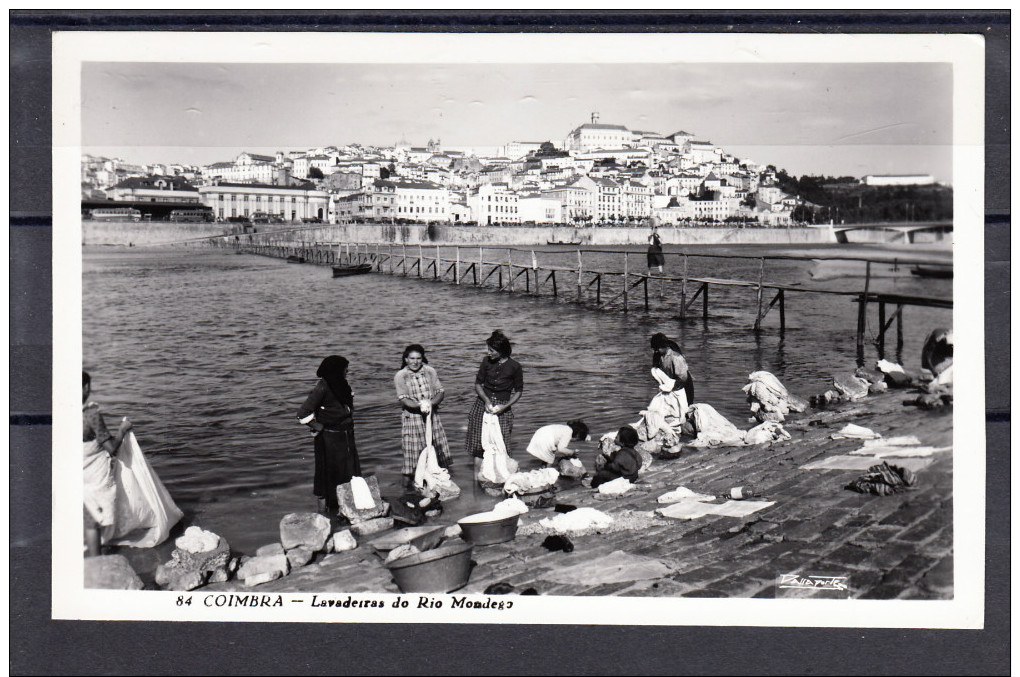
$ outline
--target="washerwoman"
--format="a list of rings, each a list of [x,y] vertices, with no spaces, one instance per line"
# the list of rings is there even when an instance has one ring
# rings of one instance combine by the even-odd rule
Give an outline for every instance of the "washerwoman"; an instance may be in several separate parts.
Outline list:
[[[686,361],[678,344],[671,340],[661,333],[655,333],[650,340],[650,344],[653,351],[653,376],[655,369],[659,369],[667,376],[674,381],[672,388],[673,393],[683,389],[687,406],[693,405],[693,380]]]
[[[337,485],[349,483],[352,477],[361,475],[360,463],[355,443],[353,421],[353,394],[347,380],[349,361],[343,357],[334,355],[324,359],[316,372],[319,380],[296,414],[299,422],[309,427],[314,433],[315,468],[313,491],[317,497],[319,512],[338,509]]]
[[[117,489],[114,471],[114,459],[124,439],[133,426],[126,416],[122,420],[115,436],[111,435],[106,426],[98,405],[90,400],[91,390],[91,379],[89,374],[83,371],[82,397],[83,409],[84,532],[88,557],[101,555],[101,540],[100,529],[114,525],[116,516],[116,503]]]
[[[497,330],[486,341],[486,356],[483,358],[475,379],[475,390],[477,397],[470,411],[466,439],[466,452],[477,459],[483,458],[483,448],[481,443],[483,415],[487,412],[497,416],[507,453],[512,456],[510,442],[514,417],[512,407],[523,395],[523,369],[517,361],[511,358],[512,348],[510,341],[503,333]]]
[[[426,438],[426,418],[431,415],[432,442],[440,466],[448,469],[452,462],[447,437],[438,414],[438,408],[446,395],[435,369],[429,365],[425,350],[420,344],[413,344],[406,347],[402,356],[402,368],[395,374],[394,383],[401,406],[403,464],[402,471],[405,487],[413,485],[416,467],[422,450],[430,442]]]

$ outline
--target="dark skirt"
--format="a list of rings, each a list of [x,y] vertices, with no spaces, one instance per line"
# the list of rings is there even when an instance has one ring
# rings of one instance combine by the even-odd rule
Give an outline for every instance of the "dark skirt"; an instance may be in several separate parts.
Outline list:
[[[694,403],[694,393],[693,378],[689,373],[687,379],[683,387],[686,397],[688,406]]]
[[[360,463],[355,443],[353,425],[338,431],[323,430],[314,437],[315,461],[315,470],[313,492],[317,497],[325,499],[329,507],[338,507],[336,487],[341,484],[348,483],[352,477],[361,475]]]
[[[482,423],[485,412],[485,402],[477,397],[469,413],[465,447],[466,453],[476,458],[483,458],[484,452],[481,442]],[[510,442],[514,418],[514,414],[511,407],[497,416],[508,455],[512,457]],[[503,404],[504,402],[494,396],[489,399],[495,404]]]
[[[647,265],[649,268],[660,267],[664,266],[665,259],[664,258],[662,247],[658,245],[650,245],[647,252]]]

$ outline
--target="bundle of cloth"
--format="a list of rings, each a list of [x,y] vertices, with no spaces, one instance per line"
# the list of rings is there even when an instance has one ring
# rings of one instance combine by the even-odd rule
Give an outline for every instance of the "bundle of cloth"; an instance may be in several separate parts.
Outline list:
[[[749,383],[741,389],[746,394],[753,416],[760,422],[783,422],[790,412],[800,412],[805,411],[808,405],[804,400],[790,394],[782,384],[772,373],[765,371],[754,371],[748,377]]]
[[[917,476],[908,469],[884,462],[880,464],[869,467],[868,472],[849,483],[845,488],[862,493],[884,496],[889,494],[907,491],[917,484]]]
[[[733,446],[762,444],[782,440],[787,440],[791,437],[777,421],[765,421],[748,431],[743,431],[738,428],[710,405],[706,403],[695,403],[689,408],[687,420],[697,437],[687,445],[695,447]]]

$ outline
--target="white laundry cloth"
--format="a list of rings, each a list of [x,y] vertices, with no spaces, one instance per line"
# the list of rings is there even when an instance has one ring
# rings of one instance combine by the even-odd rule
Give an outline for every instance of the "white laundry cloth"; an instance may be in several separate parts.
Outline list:
[[[133,432],[129,432],[123,441],[118,455],[114,460],[113,469],[117,493],[115,524],[103,529],[102,536],[104,544],[128,546],[139,548],[151,548],[165,541],[171,530],[184,515],[175,503],[144,455]]]
[[[657,382],[661,391],[666,392],[672,391],[675,386],[675,379],[671,378],[662,370],[654,366],[651,370],[652,376]]]
[[[876,439],[881,437],[881,435],[865,427],[854,424],[848,424],[838,432],[830,435],[831,439],[842,439],[846,438],[853,439]]]
[[[624,494],[633,488],[633,484],[627,479],[623,477],[620,477],[610,481],[599,485],[598,489],[599,495],[610,496],[619,496]]]
[[[607,527],[613,523],[613,518],[607,514],[593,508],[585,507],[544,519],[539,523],[541,527],[560,533],[568,533],[584,531],[591,528],[600,528]]]
[[[486,412],[483,416],[481,439],[483,451],[483,457],[480,472],[481,478],[493,484],[504,484],[511,475],[517,471],[518,463],[508,455],[499,424],[498,417],[494,414]]]
[[[371,491],[365,479],[359,475],[351,478],[350,484],[354,505],[357,510],[366,510],[374,508],[376,504]]]
[[[675,490],[662,495],[657,498],[657,503],[675,503],[687,500],[700,501],[709,501],[714,499],[714,496],[695,492],[685,487],[681,486]]]
[[[460,489],[452,480],[448,469],[444,468],[439,464],[437,456],[432,440],[432,416],[431,411],[426,417],[426,439],[430,441],[423,449],[419,457],[415,470],[414,481],[416,488],[424,492],[435,491],[441,500],[449,500],[460,496]]]

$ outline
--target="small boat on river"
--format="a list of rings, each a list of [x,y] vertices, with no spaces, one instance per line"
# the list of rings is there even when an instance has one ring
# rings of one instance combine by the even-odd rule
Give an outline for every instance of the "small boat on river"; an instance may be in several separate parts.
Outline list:
[[[912,275],[924,278],[953,279],[953,268],[950,266],[938,266],[916,265],[910,271]]]
[[[288,255],[286,261],[289,263],[295,263],[302,264],[306,262],[305,258],[301,256],[295,255]]]
[[[577,246],[583,243],[579,241],[561,241],[547,240],[547,245],[564,246]]]
[[[364,274],[368,273],[372,271],[372,264],[364,263],[365,264],[353,265],[336,265],[332,266],[332,274],[333,278]]]

